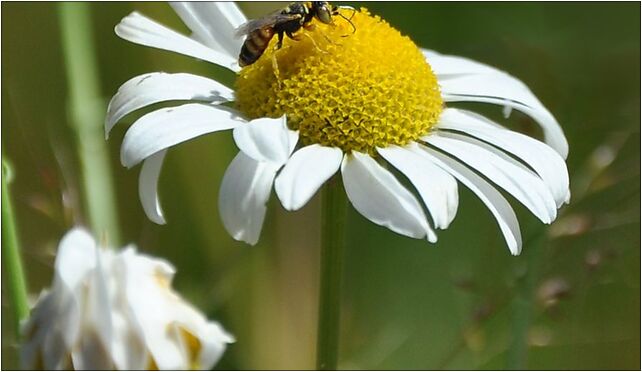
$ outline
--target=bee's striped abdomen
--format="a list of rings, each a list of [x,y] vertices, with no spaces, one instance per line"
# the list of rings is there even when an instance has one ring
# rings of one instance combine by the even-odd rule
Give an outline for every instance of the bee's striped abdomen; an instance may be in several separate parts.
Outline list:
[[[252,64],[258,60],[264,52],[274,34],[274,29],[270,27],[268,27],[251,32],[244,41],[239,57],[239,65],[242,67]]]

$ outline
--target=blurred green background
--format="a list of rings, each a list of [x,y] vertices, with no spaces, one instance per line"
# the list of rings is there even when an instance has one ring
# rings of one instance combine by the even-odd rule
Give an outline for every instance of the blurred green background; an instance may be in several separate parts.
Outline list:
[[[352,210],[349,214],[342,311],[340,368],[349,369],[640,369],[640,3],[374,3],[349,3],[379,14],[421,46],[482,61],[505,70],[524,81],[561,122],[570,143],[569,167],[573,199],[542,238],[533,238],[520,257],[511,257],[490,212],[461,185],[459,213],[449,229],[440,233],[437,245],[402,237],[368,222]],[[318,282],[320,209],[318,196],[300,212],[286,213],[272,197],[260,243],[254,248],[234,241],[224,232],[217,208],[217,192],[224,170],[237,151],[230,133],[211,134],[170,150],[161,178],[160,191],[168,225],[156,226],[144,216],[137,197],[138,168],[128,171],[119,164],[119,147],[127,127],[139,114],[134,114],[116,127],[108,143],[115,184],[122,241],[136,243],[142,251],[169,259],[178,269],[174,284],[181,293],[237,337],[216,369],[303,369],[314,368]],[[85,221],[76,137],[69,120],[68,84],[57,3],[2,3],[2,152],[13,164],[15,179],[11,185],[30,291],[34,296],[50,284],[56,243],[70,226]],[[133,9],[186,34],[187,29],[166,3],[92,3],[86,31],[93,41],[103,106],[123,82],[138,74],[155,71],[188,72],[214,77],[232,85],[234,74],[193,59],[128,43],[116,37],[112,27]],[[2,282],[2,369],[17,368],[17,346],[12,331],[11,303]],[[540,223],[513,200],[526,240],[542,231]],[[241,4],[250,18],[281,7],[282,3]],[[534,127],[529,119],[515,112],[507,125],[526,130]],[[500,108],[481,105],[467,105],[500,119]]]

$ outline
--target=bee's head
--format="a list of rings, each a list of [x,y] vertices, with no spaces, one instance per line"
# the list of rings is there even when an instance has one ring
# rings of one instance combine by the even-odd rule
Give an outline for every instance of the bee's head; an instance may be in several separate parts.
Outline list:
[[[313,1],[312,6],[313,12],[318,20],[326,24],[331,24],[332,22],[333,7],[326,1]]]

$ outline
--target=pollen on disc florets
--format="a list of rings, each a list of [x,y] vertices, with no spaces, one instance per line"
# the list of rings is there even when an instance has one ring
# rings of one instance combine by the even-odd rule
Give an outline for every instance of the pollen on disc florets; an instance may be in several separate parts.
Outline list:
[[[392,145],[404,145],[425,135],[437,121],[442,108],[442,100],[436,78],[425,58],[414,43],[377,16],[373,16],[364,8],[350,19],[356,28],[356,33],[347,21],[339,17],[334,17],[334,25],[325,25],[315,20],[316,29],[312,31],[298,31],[303,39],[296,41],[286,38],[281,49],[274,50],[274,39],[259,60],[241,71],[236,81],[236,101],[238,108],[250,118],[287,116],[289,128],[299,130],[300,140],[304,145],[315,144],[340,148],[346,152],[355,151],[374,153],[374,148]],[[273,57],[277,57],[278,77],[273,68]],[[350,11],[345,10],[346,16],[350,16]]]

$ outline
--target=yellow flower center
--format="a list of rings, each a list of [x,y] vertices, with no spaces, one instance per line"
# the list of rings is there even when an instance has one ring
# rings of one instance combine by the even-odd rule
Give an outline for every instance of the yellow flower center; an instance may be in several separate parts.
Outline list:
[[[356,28],[354,33],[349,22],[338,16],[333,17],[334,25],[326,25],[314,20],[315,30],[301,30],[296,35],[300,41],[285,38],[282,49],[275,50],[276,35],[259,60],[241,71],[236,82],[236,103],[239,109],[250,118],[287,116],[289,128],[299,130],[300,140],[304,145],[315,144],[340,148],[347,152],[354,150],[373,154],[375,147],[385,147],[389,145],[404,145],[425,135],[437,121],[442,108],[442,100],[436,78],[421,52],[414,43],[377,16],[373,16],[364,8],[350,19]],[[352,11],[342,10],[342,14],[349,18]],[[278,73],[273,67],[278,66]]]

